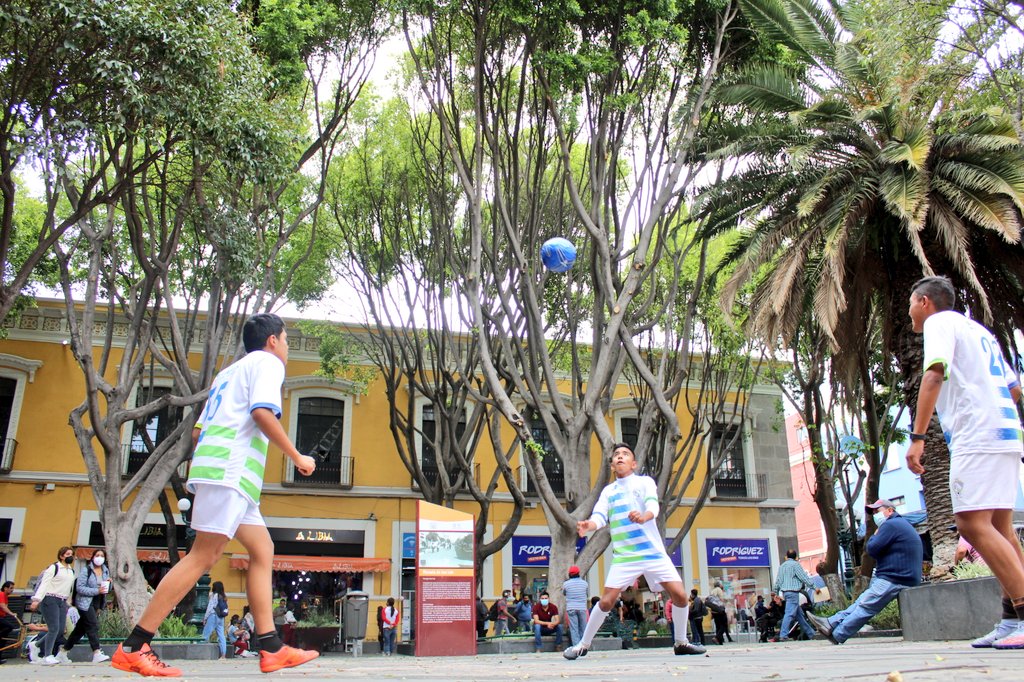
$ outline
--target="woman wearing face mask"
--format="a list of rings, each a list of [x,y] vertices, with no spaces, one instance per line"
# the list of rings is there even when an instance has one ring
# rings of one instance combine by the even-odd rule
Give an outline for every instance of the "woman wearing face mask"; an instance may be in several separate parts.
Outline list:
[[[83,636],[87,636],[93,651],[93,663],[99,663],[110,659],[100,648],[99,639],[99,613],[104,607],[105,598],[110,586],[109,570],[105,563],[105,550],[96,549],[88,564],[82,567],[78,575],[76,583],[75,605],[79,612],[80,618],[62,648],[58,651],[57,658],[60,663],[71,663],[67,654]]]
[[[39,662],[45,665],[53,665],[60,662],[53,653],[55,644],[63,635],[71,595],[76,577],[72,565],[74,561],[74,550],[66,545],[57,552],[57,561],[45,568],[40,575],[37,589],[31,600],[30,610],[39,610],[47,627],[47,632],[40,652],[47,654]]]

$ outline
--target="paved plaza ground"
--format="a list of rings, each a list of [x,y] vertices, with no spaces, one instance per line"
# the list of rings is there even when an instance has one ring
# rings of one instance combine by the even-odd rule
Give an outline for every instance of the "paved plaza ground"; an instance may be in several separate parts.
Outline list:
[[[823,641],[752,645],[735,644],[711,648],[707,657],[674,656],[668,648],[592,653],[576,661],[567,661],[556,653],[434,658],[328,655],[306,666],[271,674],[263,679],[282,678],[309,680],[457,680],[553,682],[562,679],[594,680],[604,682],[650,682],[654,680],[712,680],[719,682],[842,680],[874,682],[927,682],[1014,681],[1024,680],[1024,651],[973,650],[964,642],[905,642],[900,639],[856,638],[839,647]],[[0,668],[0,681],[47,680],[133,679],[137,677],[115,670],[108,665],[79,664],[46,667],[10,662]],[[262,678],[255,660],[239,659],[224,661],[180,661],[186,679],[235,680]]]

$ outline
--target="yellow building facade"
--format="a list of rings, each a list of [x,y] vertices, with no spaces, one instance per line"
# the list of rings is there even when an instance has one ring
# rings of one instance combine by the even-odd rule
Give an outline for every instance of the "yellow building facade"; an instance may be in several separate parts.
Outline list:
[[[319,376],[318,339],[306,336],[288,319],[290,356],[284,388],[282,423],[295,443],[325,441],[331,453],[312,480],[302,480],[282,454],[271,448],[267,462],[261,508],[276,545],[275,591],[293,600],[295,608],[331,607],[344,592],[358,588],[370,594],[371,610],[391,596],[412,602],[415,579],[411,541],[416,525],[416,501],[422,498],[400,459],[389,428],[389,404],[379,381],[371,381],[366,389]],[[85,383],[70,351],[64,305],[45,301],[7,324],[6,337],[0,341],[0,427],[6,426],[0,476],[0,579],[14,581],[17,592],[25,592],[62,545],[74,545],[81,560],[103,543],[97,508],[67,415],[83,400]],[[751,395],[745,423],[714,426],[719,429],[740,428],[744,434],[729,457],[730,475],[721,477],[675,557],[685,584],[705,594],[715,580],[723,580],[738,606],[769,590],[782,552],[797,543],[785,434],[779,428],[780,394],[774,387],[758,386]],[[548,576],[546,546],[551,545],[542,507],[533,496],[512,541],[483,564],[483,598],[488,604],[506,589],[534,592],[560,584],[562,577]],[[149,582],[156,583],[168,567],[163,515],[154,506],[139,537],[139,557]],[[225,584],[233,613],[242,611],[246,557],[238,542],[231,542],[210,577]],[[637,417],[629,399],[614,402],[609,416],[612,432],[628,442]],[[488,537],[496,535],[513,512],[511,495],[501,490],[493,499]],[[129,424],[123,434],[127,474],[135,470],[144,455],[140,436]],[[609,552],[588,572],[592,595],[599,594],[610,558]],[[473,457],[482,477],[489,477],[495,466],[484,442]],[[144,427],[158,441],[171,418],[165,411]],[[689,499],[667,522],[667,536],[673,537],[689,511]],[[476,514],[476,506],[468,494],[454,503],[462,511]],[[156,376],[147,391],[169,390],[170,380]],[[416,420],[430,419],[430,410],[418,404]],[[367,636],[377,636],[372,617]],[[179,541],[184,542],[184,526],[179,527]],[[600,460],[595,450],[593,474]]]

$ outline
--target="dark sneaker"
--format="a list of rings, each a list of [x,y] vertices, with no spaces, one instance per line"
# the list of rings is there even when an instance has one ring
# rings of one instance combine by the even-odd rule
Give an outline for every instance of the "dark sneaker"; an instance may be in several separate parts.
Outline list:
[[[832,627],[826,618],[812,614],[806,614],[810,623],[816,631],[825,637],[834,644],[839,644],[832,634]]]
[[[700,645],[688,642],[676,642],[674,645],[674,651],[675,655],[698,655],[707,653],[705,647]]]
[[[567,648],[563,652],[563,657],[569,660],[574,660],[580,657],[586,656],[588,652],[588,648],[581,643]]]

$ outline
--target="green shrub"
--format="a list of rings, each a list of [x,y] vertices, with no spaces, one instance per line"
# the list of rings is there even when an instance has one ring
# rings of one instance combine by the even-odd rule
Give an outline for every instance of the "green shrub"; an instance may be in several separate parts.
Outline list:
[[[986,564],[974,563],[963,561],[952,569],[953,577],[957,580],[961,580],[992,576],[993,575],[991,569]]]
[[[339,627],[339,622],[332,613],[325,611],[310,611],[305,618],[294,624],[294,628],[331,627]]]
[[[122,639],[127,637],[131,633],[132,625],[121,610],[105,609],[101,611],[99,619],[99,636],[102,638],[111,638]]]
[[[894,599],[869,621],[870,625],[876,629],[885,630],[893,630],[901,628],[901,623],[898,599]]]
[[[172,616],[164,620],[158,631],[157,637],[166,638],[198,638],[202,635],[199,630],[195,625],[185,622],[184,617],[174,617]]]

